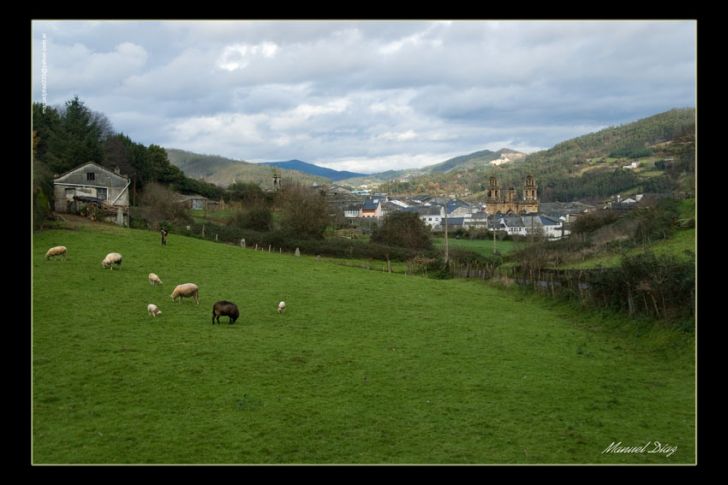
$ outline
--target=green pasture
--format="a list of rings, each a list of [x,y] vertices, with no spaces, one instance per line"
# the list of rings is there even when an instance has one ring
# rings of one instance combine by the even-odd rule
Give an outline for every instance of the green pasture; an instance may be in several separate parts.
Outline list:
[[[251,463],[633,463],[673,464],[695,462],[695,379],[692,335],[584,312],[475,281],[430,279],[342,266],[306,256],[262,252],[175,235],[162,247],[156,232],[92,225],[71,230],[57,228],[33,234],[32,287],[32,459],[34,464]],[[211,325],[211,304],[223,298],[237,303],[242,315],[235,325]],[[200,286],[200,305],[189,299],[174,304],[169,296],[176,284],[191,282]],[[120,270],[104,270],[99,262],[112,250],[124,256]],[[627,447],[651,444],[641,453],[602,453],[616,441]],[[69,247],[67,260],[44,260],[45,251],[56,244]],[[146,304],[156,303],[163,312],[157,319],[147,315]],[[164,285],[153,288],[146,279],[149,272],[158,273]],[[677,447],[673,454],[654,452],[657,443]],[[289,305],[284,315],[275,311],[280,299]]]

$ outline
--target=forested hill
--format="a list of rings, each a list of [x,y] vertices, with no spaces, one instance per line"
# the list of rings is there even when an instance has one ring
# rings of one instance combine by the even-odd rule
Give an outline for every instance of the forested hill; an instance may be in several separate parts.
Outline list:
[[[675,109],[630,123],[602,130],[563,142],[550,149],[529,155],[522,164],[516,165],[514,175],[524,177],[526,173],[532,173],[540,179],[541,193],[545,201],[604,198],[619,193],[624,194],[642,192],[660,193],[671,192],[694,192],[695,152],[695,110],[691,108]],[[668,167],[658,168],[661,160],[670,160]],[[622,168],[633,163],[637,164],[635,169]]]
[[[693,133],[695,129],[695,112],[694,108],[675,109],[630,123],[605,129],[560,143],[548,150],[542,151],[529,155],[526,159],[526,163],[537,163],[543,161],[572,164],[577,164],[586,160],[598,157],[614,157],[637,158],[651,154],[651,146],[677,139]]]
[[[488,150],[484,150],[461,156],[455,157],[445,161],[425,168],[431,173],[444,173],[456,170],[465,169],[478,166],[483,166],[492,161],[505,158],[515,160],[523,157],[526,154],[505,148],[495,152]]]
[[[225,188],[235,182],[254,183],[264,188],[271,188],[273,184],[273,167],[262,164],[236,160],[215,155],[201,154],[173,148],[166,148],[170,161],[191,177],[198,178]],[[321,183],[327,182],[326,178],[284,168],[278,169],[282,182],[294,181],[306,184]]]
[[[489,176],[496,176],[501,187],[521,187],[526,176],[530,174],[536,177],[540,199],[545,202],[583,200],[597,201],[617,194],[693,192],[695,177],[695,108],[671,110],[630,123],[608,128],[559,143],[550,149],[537,152],[509,163],[497,166],[481,163],[474,166],[460,166],[443,173],[432,172],[383,184],[382,190],[405,193],[431,192],[438,194],[452,194],[472,200],[483,200]],[[635,167],[623,168],[634,163]]]

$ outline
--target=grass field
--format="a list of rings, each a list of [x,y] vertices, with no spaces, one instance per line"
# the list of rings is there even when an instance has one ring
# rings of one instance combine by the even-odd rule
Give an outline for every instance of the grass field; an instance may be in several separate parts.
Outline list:
[[[683,229],[675,232],[670,238],[658,241],[646,247],[637,247],[624,251],[624,255],[631,256],[635,256],[643,253],[648,250],[659,256],[669,256],[679,260],[687,260],[695,258],[696,250],[696,233],[695,229]],[[606,268],[620,266],[623,256],[623,254],[607,253],[603,253],[581,262],[573,263],[561,266],[562,269],[588,269],[602,267]]]
[[[450,237],[448,240],[448,247],[472,251],[481,255],[490,256],[493,254],[493,243],[492,239],[475,240],[465,239],[457,239]],[[505,241],[496,240],[496,248],[500,254],[504,255],[521,248],[528,244],[527,242]],[[436,247],[444,249],[444,238],[433,238],[433,243]]]
[[[167,247],[160,247],[158,233],[105,226],[87,226],[72,230],[49,230],[33,234],[32,419],[32,463],[693,463],[695,459],[694,353],[692,336],[594,315],[469,280],[437,280],[349,268],[306,257],[263,253],[171,234]],[[242,315],[236,324],[211,325],[211,305],[218,299],[230,299],[239,305]],[[173,304],[169,296],[175,283],[196,282],[200,288],[200,306],[189,300]],[[651,442],[644,453],[624,454],[602,453],[613,441],[636,447]],[[103,270],[99,262],[111,250],[125,255],[121,270]],[[67,261],[42,258],[49,247],[62,244],[70,248]],[[165,284],[153,288],[147,281],[148,272],[157,273]],[[155,319],[146,313],[147,303],[156,303],[163,313]],[[673,454],[653,453],[657,443],[678,448]],[[288,311],[280,316],[275,309],[279,299],[288,302]]]

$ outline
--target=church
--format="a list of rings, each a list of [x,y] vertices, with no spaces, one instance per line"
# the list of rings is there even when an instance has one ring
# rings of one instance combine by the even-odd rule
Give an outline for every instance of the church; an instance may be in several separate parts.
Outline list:
[[[539,213],[539,206],[536,183],[533,176],[528,175],[525,181],[522,198],[518,198],[514,187],[511,187],[504,193],[498,185],[497,177],[491,176],[489,180],[489,185],[486,189],[486,193],[485,210],[488,215],[499,213],[504,214],[516,214]]]

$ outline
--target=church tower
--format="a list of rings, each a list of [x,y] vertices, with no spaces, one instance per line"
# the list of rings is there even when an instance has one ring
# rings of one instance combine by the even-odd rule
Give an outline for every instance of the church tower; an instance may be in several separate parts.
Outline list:
[[[486,192],[486,202],[490,202],[492,203],[500,201],[501,196],[500,191],[496,177],[492,176],[489,179],[489,184],[488,188]]]
[[[524,187],[524,200],[528,202],[533,202],[537,201],[537,188],[535,180],[532,175],[528,175],[525,182]]]

